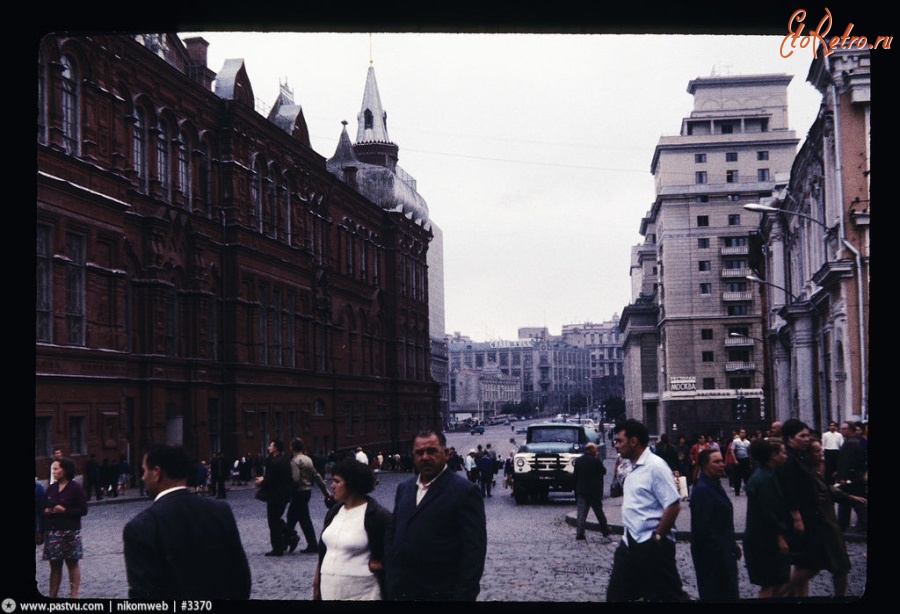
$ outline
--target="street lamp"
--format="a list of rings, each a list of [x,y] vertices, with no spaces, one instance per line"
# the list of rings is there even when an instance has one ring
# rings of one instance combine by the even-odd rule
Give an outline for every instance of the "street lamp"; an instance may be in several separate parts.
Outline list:
[[[819,225],[828,233],[829,229],[827,225],[821,221],[807,214],[796,211],[783,209],[757,203],[748,203],[742,206],[745,210],[762,213],[780,213],[790,215],[795,215],[809,220]]]

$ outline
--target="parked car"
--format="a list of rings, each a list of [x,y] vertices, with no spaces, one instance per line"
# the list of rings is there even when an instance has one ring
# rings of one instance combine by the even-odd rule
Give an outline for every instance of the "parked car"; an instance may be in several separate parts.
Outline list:
[[[485,429],[484,425],[478,425],[471,428],[470,433],[471,435],[480,434],[484,435]]]

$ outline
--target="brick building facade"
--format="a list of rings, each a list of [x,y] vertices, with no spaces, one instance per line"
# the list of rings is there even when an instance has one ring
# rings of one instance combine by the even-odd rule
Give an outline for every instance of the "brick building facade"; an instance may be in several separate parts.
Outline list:
[[[125,454],[134,467],[147,444],[163,441],[182,444],[199,460],[218,450],[231,459],[246,453],[264,453],[268,439],[301,436],[316,455],[359,445],[387,451],[403,450],[419,426],[439,423],[437,388],[430,376],[427,275],[408,280],[408,271],[424,271],[431,233],[426,223],[378,206],[326,170],[326,160],[312,149],[302,110],[285,87],[267,117],[254,110],[254,94],[241,60],[228,60],[217,74],[206,66],[207,41],[167,35],[47,36],[39,49],[35,378],[36,476],[49,475],[49,452],[58,446],[81,467],[90,454],[114,460]]]

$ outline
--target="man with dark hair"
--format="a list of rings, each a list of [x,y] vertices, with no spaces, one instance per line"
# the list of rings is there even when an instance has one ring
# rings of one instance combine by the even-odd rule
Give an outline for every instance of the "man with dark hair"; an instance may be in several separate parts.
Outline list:
[[[866,498],[867,472],[867,453],[862,444],[860,436],[862,432],[861,423],[855,423],[848,421],[843,421],[840,427],[844,440],[838,456],[835,475],[837,484],[842,491],[848,494]],[[838,506],[838,524],[842,531],[846,531],[850,528],[851,516],[851,510],[855,511],[857,516],[857,528],[862,532],[867,532],[867,508],[862,505],[839,501]]]
[[[145,489],[155,502],[126,524],[123,533],[125,563],[130,598],[146,600],[181,599],[249,599],[251,587],[251,573],[232,510],[224,503],[191,495],[186,486],[191,462],[182,447],[157,444],[150,448],[144,456],[142,466]]]
[[[616,426],[615,448],[621,457],[632,464],[623,488],[622,519],[624,530],[623,538],[616,550],[607,592],[607,602],[646,600],[651,601],[688,601],[676,564],[675,556],[676,550],[672,529],[680,510],[680,498],[671,470],[664,460],[649,450],[649,432],[645,425],[635,419],[629,419]]]
[[[287,513],[287,520],[285,529],[287,542],[290,552],[294,552],[299,543],[299,536],[294,528],[298,522],[306,540],[307,546],[300,552],[307,553],[314,553],[318,551],[316,537],[309,510],[309,502],[311,498],[311,490],[313,483],[318,487],[327,501],[332,501],[332,496],[328,490],[323,478],[317,471],[311,458],[303,452],[304,443],[302,439],[296,437],[290,442],[293,456],[290,462],[293,489]]]
[[[584,453],[574,461],[575,490],[577,511],[576,518],[576,540],[585,540],[585,528],[587,515],[589,508],[593,510],[601,529],[602,543],[609,543],[611,531],[603,510],[602,500],[606,470],[595,443],[590,442],[585,445]]]
[[[255,479],[255,483],[258,488],[256,497],[266,503],[267,521],[270,534],[271,551],[265,552],[265,556],[282,556],[288,545],[285,530],[285,521],[281,518],[290,500],[293,487],[290,464],[284,454],[284,443],[276,438],[269,441],[268,450],[269,455],[266,460],[264,474]]]
[[[413,441],[413,461],[419,475],[400,484],[397,488],[391,521],[386,532],[385,553],[385,598],[391,600],[456,601],[475,601],[480,591],[480,580],[484,570],[487,542],[484,500],[477,486],[447,468],[446,438],[443,433],[430,429],[418,432]]]

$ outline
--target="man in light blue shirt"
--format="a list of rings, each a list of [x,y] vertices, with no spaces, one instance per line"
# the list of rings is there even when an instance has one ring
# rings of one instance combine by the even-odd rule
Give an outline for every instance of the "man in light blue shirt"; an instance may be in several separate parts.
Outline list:
[[[676,564],[673,528],[680,509],[680,498],[672,471],[662,458],[652,453],[648,447],[649,435],[647,427],[637,420],[628,419],[616,427],[615,448],[623,459],[630,461],[631,468],[625,481],[622,508],[623,538],[616,550],[607,595],[607,602],[632,601],[688,601]]]

